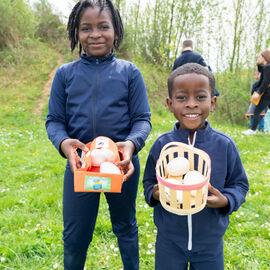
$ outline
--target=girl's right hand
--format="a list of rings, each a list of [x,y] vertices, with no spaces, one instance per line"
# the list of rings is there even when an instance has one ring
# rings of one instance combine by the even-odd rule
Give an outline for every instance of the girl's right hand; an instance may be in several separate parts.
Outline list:
[[[75,170],[81,168],[82,164],[81,163],[81,159],[78,154],[77,151],[78,148],[82,150],[83,151],[87,151],[89,150],[84,143],[83,143],[76,139],[67,139],[63,140],[60,146],[60,148],[63,153],[67,158],[69,161],[70,167],[73,174]]]

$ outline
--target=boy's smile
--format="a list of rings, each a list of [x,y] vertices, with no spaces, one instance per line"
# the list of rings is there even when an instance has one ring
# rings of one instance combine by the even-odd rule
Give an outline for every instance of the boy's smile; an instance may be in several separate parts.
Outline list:
[[[205,128],[205,122],[210,112],[215,108],[216,98],[211,96],[211,91],[209,83],[209,79],[205,76],[194,73],[187,73],[189,74],[180,75],[174,78],[172,93],[172,97],[167,99],[167,103],[170,110],[176,118],[180,123],[180,129],[187,129],[193,131]]]

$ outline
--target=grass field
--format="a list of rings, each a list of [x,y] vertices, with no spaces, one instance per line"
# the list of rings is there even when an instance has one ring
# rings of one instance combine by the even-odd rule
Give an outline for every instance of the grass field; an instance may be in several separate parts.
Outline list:
[[[41,114],[34,113],[41,95],[43,86],[48,79],[48,75],[57,62],[57,52],[41,46],[31,53],[31,60],[24,62],[12,67],[0,70],[0,211],[0,269],[28,270],[55,269],[63,269],[62,258],[62,184],[65,161],[57,152],[48,140],[44,126],[46,107]],[[260,134],[250,137],[241,136],[242,127],[214,123],[214,114],[211,118],[212,126],[230,135],[236,142],[250,182],[250,189],[246,202],[238,211],[231,216],[229,228],[224,238],[225,250],[225,269],[244,270],[266,270],[270,268],[270,134]],[[93,240],[87,258],[86,269],[103,269],[118,270],[123,269],[116,239],[112,233],[108,209],[103,195]],[[137,202],[137,214],[139,231],[140,253],[140,269],[145,270],[154,269],[154,261],[156,228],[153,223],[153,212],[144,201],[142,185],[140,180]],[[162,133],[172,129],[174,120],[167,110],[160,105],[157,111],[152,102],[153,112],[152,120],[153,128],[145,147],[140,153],[142,175],[149,149],[156,138]],[[149,93],[151,99],[152,89]]]

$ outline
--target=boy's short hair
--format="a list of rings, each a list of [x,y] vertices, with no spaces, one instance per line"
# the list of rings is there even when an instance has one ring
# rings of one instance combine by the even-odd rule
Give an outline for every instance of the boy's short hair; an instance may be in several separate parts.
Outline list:
[[[211,96],[213,97],[214,96],[215,84],[215,79],[212,73],[207,69],[201,65],[196,63],[188,63],[179,67],[173,71],[171,73],[168,78],[167,84],[168,88],[168,92],[170,99],[172,96],[172,92],[174,79],[179,76],[182,75],[194,73],[205,76],[209,79],[209,84],[211,92]]]
[[[183,43],[182,47],[184,48],[188,47],[192,47],[193,49],[193,41],[191,40],[185,40]]]

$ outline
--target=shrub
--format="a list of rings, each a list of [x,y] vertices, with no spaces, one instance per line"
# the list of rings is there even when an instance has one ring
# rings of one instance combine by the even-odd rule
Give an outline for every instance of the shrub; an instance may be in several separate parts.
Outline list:
[[[0,1],[0,26],[1,24],[0,31],[0,50],[11,48],[18,46],[19,42],[26,37],[33,37],[35,26],[34,18],[33,13],[31,9],[28,4],[27,4],[22,0],[7,0],[3,1]]]
[[[216,87],[221,95],[217,99],[217,105],[214,114],[216,120],[217,118],[221,124],[225,122],[233,124],[238,124],[243,125],[245,122],[245,114],[248,108],[249,104],[250,95],[250,91],[251,83],[250,85],[251,71],[249,70],[242,70],[237,73],[226,71],[219,74],[215,74],[216,82]]]

